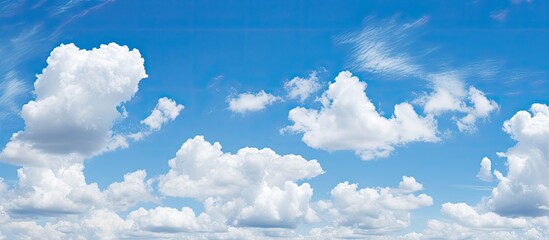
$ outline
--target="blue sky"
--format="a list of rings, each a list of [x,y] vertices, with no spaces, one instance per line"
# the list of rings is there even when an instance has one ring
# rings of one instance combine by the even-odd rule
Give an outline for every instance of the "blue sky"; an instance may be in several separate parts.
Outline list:
[[[67,1],[0,1],[0,196],[0,239],[34,239],[47,234],[54,239],[118,239],[122,238],[213,239],[266,239],[273,238],[325,239],[342,238],[377,239],[544,239],[549,237],[549,153],[548,62],[546,2],[531,0],[489,1],[266,1],[116,1],[73,0]]]

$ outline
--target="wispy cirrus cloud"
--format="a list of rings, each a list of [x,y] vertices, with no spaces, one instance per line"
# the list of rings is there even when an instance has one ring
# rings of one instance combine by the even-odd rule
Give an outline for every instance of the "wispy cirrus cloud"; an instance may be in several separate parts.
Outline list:
[[[393,77],[414,76],[421,75],[423,71],[419,65],[415,61],[412,55],[406,51],[408,42],[406,38],[410,30],[416,27],[427,23],[429,18],[425,17],[416,21],[402,25],[394,21],[390,21],[374,24],[367,24],[361,31],[343,36],[339,41],[342,44],[351,44],[352,52],[354,59],[352,62],[352,67],[377,74],[387,77]],[[370,17],[366,22],[373,21]]]
[[[497,70],[491,62],[487,62],[464,67],[458,66],[453,67],[446,64],[441,64],[439,60],[428,58],[432,47],[428,48],[418,45],[414,40],[417,36],[417,31],[429,23],[429,17],[425,16],[416,20],[405,23],[400,23],[395,19],[380,21],[369,17],[366,21],[366,26],[360,31],[342,37],[339,43],[350,44],[353,53],[351,67],[361,71],[367,72],[384,79],[408,79],[412,78],[426,80],[429,84],[431,91],[421,95],[412,102],[424,108],[424,114],[438,116],[448,113],[452,114],[451,118],[455,120],[458,130],[462,132],[475,132],[477,119],[485,119],[499,108],[496,102],[487,98],[484,92],[472,86],[467,86],[465,79],[473,72],[482,77],[493,76]]]

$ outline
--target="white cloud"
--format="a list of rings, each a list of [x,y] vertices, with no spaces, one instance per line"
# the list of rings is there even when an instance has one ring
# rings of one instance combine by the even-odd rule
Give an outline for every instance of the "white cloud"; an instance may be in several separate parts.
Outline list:
[[[124,177],[124,181],[112,183],[108,187],[103,193],[105,196],[107,203],[106,203],[108,207],[117,210],[126,210],[130,207],[134,206],[140,202],[147,202],[154,201],[155,197],[152,194],[152,180],[146,180],[147,174],[145,170],[139,170],[134,172],[125,174]]]
[[[285,88],[288,93],[288,97],[291,99],[298,99],[302,102],[308,98],[311,94],[319,90],[321,86],[318,81],[317,72],[313,70],[310,74],[308,78],[295,77],[291,80],[284,83]]]
[[[165,232],[170,233],[183,232],[206,231],[205,227],[212,224],[208,215],[203,213],[197,217],[191,208],[185,207],[180,210],[166,207],[157,207],[153,209],[147,210],[143,208],[133,211],[128,216],[128,220],[132,222],[137,229],[152,232]]]
[[[163,125],[170,121],[172,121],[176,119],[184,108],[184,105],[178,104],[173,100],[166,97],[162,98],[158,99],[158,103],[152,111],[150,115],[141,121],[139,122],[144,125],[148,127],[148,129],[132,133],[127,135],[127,138],[137,141],[141,140],[155,131],[159,131]],[[121,136],[122,140],[126,140],[126,136]]]
[[[479,214],[475,209],[468,205],[464,203],[459,203],[455,204],[451,203],[443,203],[441,210],[442,214],[446,215],[456,222],[462,225],[470,228],[479,229],[485,229],[489,230],[494,229],[501,229],[524,228],[527,226],[527,220],[520,218],[509,218],[500,216],[492,212],[490,212]]]
[[[494,19],[492,20],[501,21],[499,22],[505,21],[509,13],[509,10],[507,9],[503,9],[499,10],[495,10],[490,13],[490,18]]]
[[[348,43],[352,44],[352,49],[354,57],[354,67],[361,70],[387,76],[395,76],[399,77],[406,76],[417,76],[421,75],[422,71],[420,66],[414,63],[414,58],[406,53],[405,41],[407,32],[414,27],[425,24],[429,18],[423,18],[411,24],[399,25],[392,22],[381,24],[382,26],[369,25],[359,32],[345,36],[340,43]]]
[[[320,100],[322,104],[321,110],[299,107],[292,109],[289,113],[289,119],[295,123],[285,128],[285,130],[303,134],[303,140],[308,146],[330,151],[339,150],[354,150],[356,154],[365,160],[381,157],[386,157],[393,151],[395,146],[413,142],[435,142],[439,140],[437,136],[436,123],[432,118],[419,116],[410,104],[405,102],[395,105],[394,115],[390,118],[385,118],[376,110],[374,105],[365,94],[366,84],[347,71],[343,71],[335,78],[335,82],[331,84]]]
[[[152,195],[151,180],[145,180],[146,172],[142,170],[124,175],[124,181],[111,184],[105,191],[101,192],[96,183],[87,184],[84,176],[82,164],[74,164],[70,166],[54,169],[39,167],[25,167],[18,169],[18,185],[11,189],[4,190],[4,205],[10,212],[21,215],[53,215],[76,214],[83,213],[93,208],[102,207],[117,210],[126,210],[140,202],[148,202],[156,200]]]
[[[4,80],[0,84],[0,118],[1,118],[10,113],[16,112],[16,106],[15,102],[16,98],[29,91],[27,87],[22,81],[18,79],[15,71],[9,71],[4,78]]]
[[[491,171],[491,162],[489,158],[485,157],[484,157],[481,162],[481,167],[476,177],[483,181],[489,182],[493,180],[493,177]]]
[[[136,49],[130,51],[127,47],[112,43],[89,50],[81,50],[72,44],[62,45],[54,49],[47,61],[48,65],[38,76],[33,88],[36,98],[23,106],[21,115],[25,121],[25,129],[13,135],[10,141],[0,155],[0,160],[17,165],[29,165],[40,166],[73,163],[78,163],[87,158],[113,148],[112,142],[115,137],[111,130],[115,120],[121,117],[116,107],[129,101],[138,89],[138,82],[147,76],[143,64],[144,60]],[[126,146],[123,144],[113,147]]]
[[[422,233],[415,233],[420,235],[422,239],[473,239],[478,240],[501,239],[545,239],[549,234],[549,229],[546,227],[549,222],[549,217],[505,217],[492,212],[488,212],[480,213],[478,209],[472,207],[464,203],[444,203],[441,210],[443,215],[449,217],[451,221],[444,221],[432,219],[427,221],[427,225]]]
[[[496,188],[493,189],[491,195],[485,202],[486,206],[490,209],[502,215],[519,216],[530,216],[549,215],[549,178],[546,176],[549,171],[549,106],[541,104],[533,104],[530,109],[530,112],[524,111],[519,111],[510,119],[504,122],[503,130],[510,135],[512,139],[516,140],[517,144],[513,147],[507,150],[506,154],[500,154],[507,158],[508,171],[506,176],[496,170],[495,174],[499,182]]]
[[[72,44],[62,45],[54,49],[47,61],[48,65],[37,77],[34,87],[36,98],[23,106],[21,115],[25,121],[25,130],[13,134],[0,156],[0,160],[23,167],[18,170],[18,183],[10,189],[3,189],[4,207],[11,213],[21,215],[51,215],[80,214],[94,208],[100,207],[124,210],[141,201],[148,201],[152,200],[150,182],[145,182],[146,172],[140,171],[126,175],[124,182],[112,184],[105,192],[101,192],[96,183],[87,184],[83,171],[83,160],[106,151],[129,146],[126,137],[112,132],[113,123],[124,116],[116,108],[131,99],[138,89],[139,80],[147,77],[139,50],[130,50],[126,47],[113,43],[89,50],[81,50]],[[174,118],[173,113],[165,115],[170,118]]]
[[[141,123],[146,125],[152,130],[159,130],[162,126],[164,124],[169,121],[173,121],[179,114],[181,110],[183,110],[184,106],[176,103],[174,100],[164,97],[159,99],[157,104],[150,115],[148,117],[141,121]]]
[[[471,132],[476,130],[475,122],[479,119],[485,119],[493,112],[500,108],[495,101],[487,99],[484,93],[472,86],[467,89],[458,72],[444,72],[446,73],[433,74],[429,75],[429,81],[431,82],[433,91],[418,98],[414,102],[422,106],[425,113],[437,116],[447,113],[453,113],[458,112],[466,115],[460,118],[455,118],[459,130]]]
[[[316,160],[308,161],[298,155],[288,155],[280,156],[270,149],[242,148],[236,154],[222,153],[220,143],[211,144],[203,139],[202,135],[186,141],[173,159],[169,161],[170,169],[168,173],[160,176],[158,185],[160,192],[168,196],[191,197],[203,202],[207,213],[219,221],[238,226],[249,226],[262,227],[266,226],[293,227],[300,221],[311,221],[315,219],[315,213],[309,206],[309,202],[312,195],[312,188],[306,183],[299,185],[294,181],[312,178],[324,172]]]
[[[229,104],[229,109],[233,112],[243,114],[250,112],[254,112],[264,110],[267,106],[272,104],[280,100],[280,98],[272,95],[262,90],[255,94],[253,93],[242,93],[236,96],[231,96],[226,100]]]
[[[483,75],[484,71],[471,74],[470,71],[458,69],[437,73],[425,67],[420,63],[423,57],[437,47],[423,48],[419,47],[420,51],[414,52],[410,46],[416,44],[412,41],[414,37],[413,30],[429,22],[429,17],[423,17],[411,23],[399,24],[393,19],[385,22],[376,22],[372,19],[366,19],[370,23],[360,32],[344,36],[340,43],[351,43],[353,54],[353,67],[358,70],[374,73],[383,78],[396,78],[401,79],[418,78],[430,81],[433,91],[413,101],[424,107],[424,113],[433,114],[437,117],[443,113],[452,112],[458,112],[466,115],[461,117],[453,116],[460,131],[471,132],[476,130],[475,124],[478,119],[485,119],[491,113],[498,109],[498,105],[492,100],[488,100],[483,92],[471,86],[467,90],[465,82],[459,78],[463,75]],[[429,64],[430,68],[434,64]]]
[[[471,86],[469,89],[468,101],[473,105],[469,107],[466,110],[467,115],[459,119],[457,122],[458,129],[461,131],[475,131],[475,122],[479,119],[486,119],[489,115],[491,113],[499,109],[498,104],[494,101],[486,98],[483,92]]]
[[[86,184],[82,164],[75,164],[68,167],[63,167],[55,170],[41,167],[25,167],[18,169],[18,175],[19,181],[17,187],[8,194],[8,202],[6,206],[10,211],[19,214],[43,215],[80,213],[90,209],[94,205],[101,203],[101,195],[97,184]]]
[[[398,231],[410,225],[411,215],[409,211],[414,209],[433,205],[433,198],[425,194],[414,195],[414,193],[422,189],[421,184],[416,182],[413,177],[404,176],[398,188],[366,188],[358,189],[357,185],[346,182],[338,184],[331,192],[332,200],[319,202],[318,207],[322,210],[328,213],[328,218],[332,220],[335,227],[328,227],[323,230],[319,229],[315,230],[320,232],[330,230],[327,232],[340,231],[344,230],[339,237],[352,236],[357,236],[385,234]]]

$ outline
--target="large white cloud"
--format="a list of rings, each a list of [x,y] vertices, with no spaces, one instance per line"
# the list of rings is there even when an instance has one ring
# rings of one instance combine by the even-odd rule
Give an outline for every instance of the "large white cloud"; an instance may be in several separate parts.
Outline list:
[[[313,234],[323,232],[338,235],[337,237],[365,237],[365,235],[374,235],[385,234],[398,231],[410,225],[411,217],[410,210],[433,205],[433,198],[423,193],[417,195],[413,194],[422,190],[423,186],[412,177],[404,176],[398,188],[366,188],[358,189],[358,184],[350,184],[346,182],[338,184],[331,192],[332,199],[328,201],[320,201],[318,204],[319,209],[328,213],[328,218],[333,222],[333,226],[329,226],[322,229],[317,229],[312,231]]]
[[[295,123],[284,129],[294,132],[303,133],[303,140],[308,146],[330,151],[339,150],[354,150],[356,154],[365,160],[381,157],[386,157],[393,151],[395,146],[402,145],[412,142],[433,142],[438,141],[436,123],[433,118],[419,116],[410,104],[405,102],[395,105],[394,113],[391,118],[385,118],[377,111],[374,105],[365,94],[366,84],[347,71],[343,71],[335,78],[335,82],[331,84],[320,100],[323,106],[319,109],[308,109],[301,107],[294,108],[289,113],[289,119]]]
[[[518,216],[537,216],[542,215],[549,216],[549,106],[542,104],[533,104],[530,109],[530,112],[524,111],[519,111],[510,119],[504,122],[503,130],[511,136],[518,143],[513,147],[508,149],[506,153],[500,154],[507,158],[508,171],[506,176],[496,170],[495,175],[500,183],[493,189],[490,197],[484,201],[486,206],[496,212],[503,215]]]
[[[138,82],[147,76],[143,65],[144,61],[137,49],[131,50],[127,47],[113,43],[89,50],[82,50],[72,44],[62,45],[54,49],[47,61],[48,65],[38,76],[33,88],[36,98],[23,106],[21,114],[25,122],[25,129],[13,135],[10,141],[0,155],[0,160],[18,165],[35,165],[40,166],[80,162],[85,158],[119,147],[127,146],[127,142],[113,134],[111,130],[115,120],[121,117],[117,107],[131,99],[138,89]]]
[[[139,81],[147,76],[144,67],[144,61],[138,50],[112,43],[90,50],[81,50],[72,44],[62,45],[54,49],[47,61],[48,65],[37,77],[34,87],[35,99],[24,105],[21,112],[25,125],[24,130],[14,134],[0,155],[0,160],[20,166],[17,184],[3,193],[5,209],[13,214],[52,215],[82,213],[97,207],[124,210],[139,202],[152,200],[150,182],[145,180],[146,174],[143,170],[125,176],[125,181],[111,185],[103,193],[95,183],[87,183],[84,174],[83,160],[106,151],[129,145],[125,135],[113,133],[112,128],[114,123],[123,116],[117,108],[132,98],[138,89]],[[176,117],[173,112],[166,117],[172,119]],[[177,105],[175,110],[181,110]]]
[[[68,167],[64,167],[57,169],[52,169],[40,167],[25,167],[18,169],[18,184],[14,189],[4,190],[4,201],[8,201],[4,206],[11,212],[16,214],[35,215],[51,215],[83,213],[93,208],[100,207],[108,208],[118,210],[125,210],[141,202],[153,201],[152,193],[151,182],[146,180],[146,172],[142,170],[126,174],[123,181],[114,183],[108,186],[106,190],[102,192],[99,188],[96,183],[87,184],[84,176],[82,164],[74,164]]]
[[[242,148],[236,154],[222,153],[220,143],[209,143],[201,136],[197,136],[185,142],[174,158],[169,161],[170,169],[168,173],[160,176],[158,185],[160,192],[169,196],[190,197],[203,201],[207,213],[223,222],[227,222],[232,225],[261,227],[265,226],[294,227],[299,221],[314,221],[315,213],[309,206],[309,202],[312,196],[312,188],[306,183],[299,185],[294,181],[312,178],[324,172],[316,160],[308,161],[298,155],[288,155],[280,156],[270,149]]]
[[[423,239],[474,239],[478,240],[501,239],[507,240],[516,239],[528,239],[537,240],[546,239],[549,234],[549,228],[547,228],[549,221],[549,217],[505,217],[493,212],[487,211],[482,212],[477,208],[472,207],[464,203],[446,203],[442,205],[441,211],[444,216],[448,217],[450,221],[445,221],[432,219],[428,220],[425,229],[420,233],[415,233]]]
[[[227,101],[229,104],[229,109],[233,112],[242,114],[264,110],[268,106],[281,99],[262,90],[257,93],[242,93],[236,96],[232,96],[227,99]]]

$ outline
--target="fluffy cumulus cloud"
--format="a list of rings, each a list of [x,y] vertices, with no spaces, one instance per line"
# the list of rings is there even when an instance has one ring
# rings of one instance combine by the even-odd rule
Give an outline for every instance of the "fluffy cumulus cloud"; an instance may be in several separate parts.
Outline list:
[[[169,161],[170,171],[166,174],[160,176],[158,185],[160,192],[168,196],[185,197],[191,197],[204,202],[206,212],[223,222],[237,226],[274,227],[293,227],[300,221],[313,221],[316,216],[314,210],[310,208],[309,204],[313,191],[309,184],[305,183],[299,185],[295,181],[312,178],[324,172],[316,160],[308,160],[296,155],[288,155],[280,156],[270,149],[242,148],[236,154],[222,153],[220,143],[208,143],[202,136],[198,136],[185,142],[174,158]]]
[[[62,45],[54,49],[47,61],[48,65],[37,77],[34,87],[35,99],[24,105],[21,111],[21,115],[25,122],[25,129],[14,134],[0,155],[0,160],[18,165],[36,165],[40,166],[80,162],[85,158],[120,147],[127,146],[127,143],[114,135],[111,129],[115,121],[122,116],[116,107],[128,101],[137,92],[139,81],[147,76],[143,65],[144,61],[138,50],[112,43],[89,50],[80,49],[72,44]]]
[[[411,214],[410,210],[433,205],[433,198],[423,193],[416,195],[415,193],[423,189],[422,185],[415,180],[415,178],[404,176],[398,188],[365,188],[359,189],[357,184],[350,184],[346,182],[338,184],[331,192],[332,199],[328,201],[320,201],[317,207],[328,214],[327,218],[333,220],[333,225],[323,228],[314,229],[311,231],[312,235],[318,235],[329,234],[335,237],[348,237],[363,238],[369,235],[374,235],[385,234],[398,231],[410,225]]]
[[[376,110],[374,105],[365,94],[366,84],[347,71],[343,71],[335,78],[335,82],[330,84],[329,88],[322,96],[320,100],[322,104],[320,109],[310,109],[299,107],[292,109],[289,113],[289,119],[294,123],[284,130],[303,134],[303,141],[310,147],[331,151],[338,150],[354,150],[356,154],[365,160],[381,157],[386,157],[393,151],[395,146],[413,142],[438,142],[436,123],[433,118],[419,116],[414,110],[411,104],[405,102],[395,105],[393,117],[387,118],[383,116]]]
[[[19,181],[17,187],[9,193],[7,198],[9,202],[6,206],[10,211],[19,214],[45,215],[62,214],[69,214],[80,213],[88,210],[93,206],[102,202],[100,191],[97,184],[87,184],[84,177],[82,164],[74,164],[68,167],[64,167],[57,169],[52,169],[40,167],[25,167],[18,169],[18,177]]]
[[[144,119],[139,122],[146,127],[146,129],[138,132],[132,133],[127,135],[127,138],[138,141],[151,134],[152,133],[161,129],[163,125],[170,121],[172,121],[176,119],[184,108],[184,106],[175,102],[175,101],[166,97],[161,97],[163,98],[158,99],[158,103],[152,111],[151,114]],[[126,137],[120,136],[124,139]]]
[[[85,179],[83,160],[103,152],[126,146],[128,144],[124,136],[114,134],[111,130],[115,121],[123,116],[116,108],[131,99],[138,89],[139,81],[147,76],[143,65],[144,61],[138,50],[131,50],[127,47],[112,43],[89,50],[82,50],[72,44],[62,45],[54,49],[47,61],[48,65],[37,77],[34,87],[36,98],[23,106],[20,114],[25,122],[25,128],[12,136],[0,155],[0,160],[23,167],[17,170],[18,183],[13,187],[4,191],[5,209],[11,213],[21,215],[58,215],[82,213],[96,207],[123,210],[139,202],[152,200],[149,193],[152,189],[145,179],[146,174],[143,170],[126,175],[123,182],[115,183],[102,192],[95,183],[88,184]]]
[[[183,105],[177,104],[174,100],[164,97],[159,99],[157,104],[150,115],[140,122],[144,124],[153,130],[159,130],[163,124],[169,121],[173,121],[179,114],[184,107]]]
[[[295,77],[289,81],[285,82],[284,86],[290,99],[298,99],[302,102],[308,98],[311,94],[319,90],[321,86],[318,79],[316,71],[312,71],[308,78]]]
[[[441,209],[442,214],[448,218],[447,220],[436,220],[434,219],[428,220],[425,229],[420,233],[414,233],[422,239],[474,239],[478,240],[499,239],[511,240],[526,239],[538,240],[545,239],[549,232],[547,225],[549,222],[549,217],[506,217],[490,211],[482,211],[477,208],[472,207],[464,203],[444,203]]]
[[[152,186],[153,179],[146,180],[147,174],[145,170],[139,170],[134,172],[125,174],[122,182],[116,182],[109,185],[103,193],[105,198],[106,204],[107,207],[117,210],[126,210],[140,202],[154,201],[155,197],[151,195],[153,191]]]
[[[489,158],[485,157],[482,160],[480,165],[481,165],[480,169],[476,177],[483,181],[489,182],[493,180],[493,176],[491,170],[491,161]]]
[[[476,129],[475,123],[480,119],[486,119],[490,114],[499,109],[498,104],[494,101],[487,98],[483,92],[470,85],[468,89],[457,72],[447,72],[445,73],[433,74],[428,78],[432,85],[433,91],[415,100],[415,103],[422,105],[425,113],[437,116],[448,113],[460,113],[464,116],[458,117],[454,117],[459,130],[471,132]]]
[[[490,209],[502,215],[517,216],[549,216],[549,178],[547,177],[549,172],[549,106],[542,104],[533,104],[529,111],[519,111],[510,119],[505,121],[503,129],[518,143],[509,149],[502,156],[506,157],[508,169],[507,176],[495,170],[495,175],[498,181],[498,185],[492,190],[492,194],[485,202],[486,206]]]
[[[263,110],[268,106],[281,99],[262,90],[257,93],[242,93],[236,96],[230,96],[227,100],[229,105],[229,109],[233,112],[243,114],[251,112],[255,112]]]
[[[482,199],[476,208],[463,203],[446,203],[442,205],[441,213],[449,219],[445,221],[433,219],[429,220],[425,229],[419,234],[422,238],[431,239],[546,239],[549,234],[549,196],[549,179],[547,175],[549,168],[549,106],[542,104],[533,104],[529,111],[520,111],[504,123],[503,129],[513,140],[517,141],[516,145],[510,148],[504,153],[498,153],[499,156],[507,159],[508,170],[506,175],[494,169],[494,174],[498,181],[498,185],[492,189],[491,195]],[[492,180],[491,161],[487,158],[483,158],[478,177],[484,180]]]

